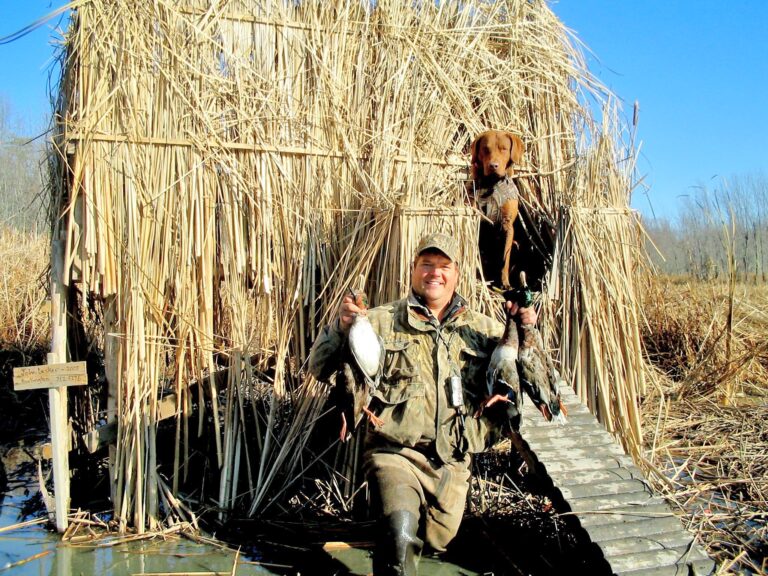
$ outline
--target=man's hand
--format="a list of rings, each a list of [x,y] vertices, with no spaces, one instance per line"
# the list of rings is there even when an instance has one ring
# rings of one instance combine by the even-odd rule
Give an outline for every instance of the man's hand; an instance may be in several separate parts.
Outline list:
[[[522,325],[535,325],[537,321],[537,314],[535,309],[533,306],[524,308],[519,307],[517,303],[513,301],[508,301],[504,304],[514,317],[515,314],[519,315],[520,320]]]
[[[352,296],[348,294],[343,297],[340,307],[338,321],[339,328],[343,333],[347,334],[353,322],[357,315],[365,311],[356,305]]]
[[[498,402],[507,403],[511,402],[511,401],[506,394],[497,394],[485,399],[480,405],[474,415],[475,418],[479,418],[485,410]]]

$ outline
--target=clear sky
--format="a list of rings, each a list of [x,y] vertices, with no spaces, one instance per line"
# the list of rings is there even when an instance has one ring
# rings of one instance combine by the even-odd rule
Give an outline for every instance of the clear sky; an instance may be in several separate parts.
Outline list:
[[[13,119],[29,129],[39,129],[46,125],[51,109],[47,84],[54,48],[52,42],[62,37],[54,32],[57,25],[65,26],[63,19],[55,18],[26,36],[9,43],[0,45],[0,101],[10,108]],[[61,0],[0,0],[0,37],[5,37],[16,32],[67,3]]]
[[[638,171],[650,188],[647,192],[638,188],[633,194],[632,205],[648,216],[674,217],[681,196],[689,194],[694,186],[716,187],[720,180],[736,174],[759,173],[768,174],[768,154],[765,143],[768,124],[768,2],[761,0],[561,0],[550,4],[556,14],[592,50],[587,62],[593,73],[624,102],[626,117],[631,118],[633,102],[639,101],[638,139],[641,143]]]
[[[742,174],[768,173],[768,153],[765,145],[768,119],[768,0],[551,0],[550,5],[563,22],[589,47],[588,62],[593,73],[624,102],[626,118],[631,117],[633,102],[639,101],[640,113],[637,139],[642,148],[637,168],[647,188],[640,185],[633,194],[632,205],[646,214],[674,218],[680,198],[697,186],[717,186],[721,178]],[[38,30],[9,44],[0,45],[0,97],[26,126],[41,127],[50,108],[46,84],[52,51],[51,32],[61,22],[55,19]],[[66,3],[60,0],[5,0],[0,23],[0,36],[7,36]]]

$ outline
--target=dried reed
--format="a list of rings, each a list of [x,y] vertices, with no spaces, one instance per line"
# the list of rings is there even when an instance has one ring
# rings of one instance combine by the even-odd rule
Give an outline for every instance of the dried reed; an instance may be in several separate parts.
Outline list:
[[[0,349],[4,351],[12,351],[25,355],[37,348],[42,348],[48,344],[50,329],[50,306],[46,303],[47,295],[46,284],[44,279],[49,259],[48,241],[45,237],[19,232],[3,227],[0,231],[0,260],[3,264],[0,268]]]
[[[742,572],[765,573],[766,567],[759,564],[766,554],[768,502],[768,410],[768,351],[765,336],[768,331],[768,308],[764,289],[730,283],[716,284],[674,283],[656,280],[648,283],[644,307],[648,315],[648,328],[644,335],[651,358],[664,373],[643,403],[645,427],[656,432],[648,435],[648,458],[658,473],[652,477],[690,529],[698,534],[712,556],[722,563],[722,573]],[[731,399],[729,407],[722,402],[726,390]],[[730,343],[725,340],[729,325],[733,328]]]

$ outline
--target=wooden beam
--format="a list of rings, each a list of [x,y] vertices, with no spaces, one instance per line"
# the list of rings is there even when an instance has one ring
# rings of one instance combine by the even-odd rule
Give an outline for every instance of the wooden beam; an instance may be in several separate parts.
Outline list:
[[[64,533],[68,525],[68,515],[70,495],[68,453],[67,404],[67,389],[54,387],[49,390],[49,403],[52,447],[53,447],[53,470],[55,505],[55,521],[57,532]],[[48,364],[64,364],[67,360],[67,338],[66,315],[67,289],[63,281],[64,254],[61,240],[56,239],[52,242],[51,297],[51,314],[52,334],[51,351],[47,356]]]
[[[117,436],[117,421],[110,421],[83,435],[82,438],[84,444],[89,453],[94,453],[104,446],[114,442]],[[161,399],[158,404],[158,413],[157,422],[161,421],[176,415],[177,403],[177,394],[168,394]],[[214,379],[217,389],[226,381],[227,369],[215,372]],[[187,384],[188,387],[197,385],[197,381],[193,381]],[[206,387],[205,392],[209,391]]]

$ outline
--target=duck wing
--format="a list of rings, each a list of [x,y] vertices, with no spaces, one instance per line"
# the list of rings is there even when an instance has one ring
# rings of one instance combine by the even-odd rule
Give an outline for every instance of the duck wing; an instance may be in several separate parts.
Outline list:
[[[505,396],[509,402],[500,402],[495,405],[504,410],[503,420],[509,424],[515,431],[519,429],[521,419],[522,399],[520,391],[520,381],[517,364],[518,358],[518,335],[514,322],[507,311],[507,322],[503,336],[493,351],[486,374],[486,382],[488,398],[498,395]]]
[[[531,325],[522,325],[519,327],[520,339],[519,362],[521,385],[536,406],[542,413],[547,421],[554,421],[561,424],[565,424],[567,413],[560,397],[559,390],[559,375],[550,358],[544,349],[543,340],[537,328]]]

